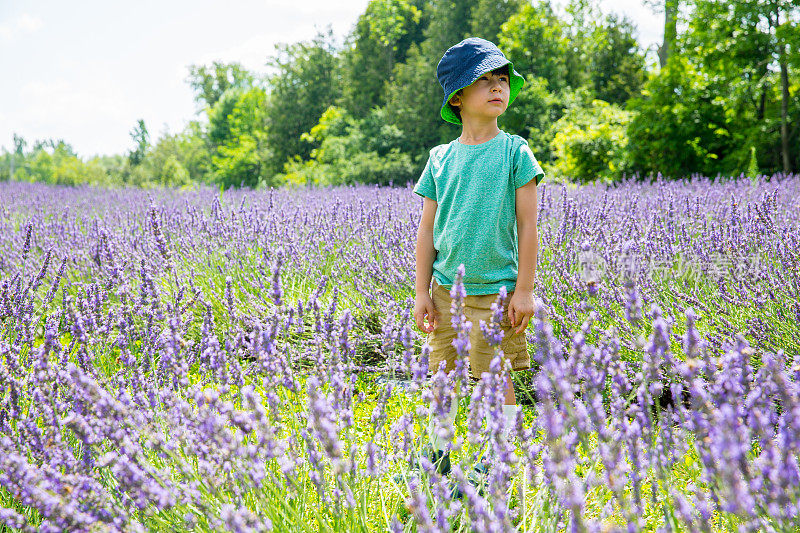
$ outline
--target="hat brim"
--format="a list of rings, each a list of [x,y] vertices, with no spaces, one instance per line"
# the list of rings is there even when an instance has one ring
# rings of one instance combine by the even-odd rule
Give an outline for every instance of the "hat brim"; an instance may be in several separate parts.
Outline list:
[[[444,101],[440,110],[440,115],[446,121],[458,125],[462,125],[462,121],[450,107],[448,102],[456,92],[472,84],[482,75],[502,67],[508,64],[509,70],[509,82],[510,94],[508,106],[512,104],[523,86],[525,81],[523,76],[514,70],[513,63],[505,59],[498,60],[492,57],[489,61],[480,65],[458,84],[458,88],[445,97]]]

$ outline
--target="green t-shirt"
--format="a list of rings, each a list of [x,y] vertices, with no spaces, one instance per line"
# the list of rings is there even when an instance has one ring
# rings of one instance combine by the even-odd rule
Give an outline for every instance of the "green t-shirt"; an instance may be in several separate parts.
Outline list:
[[[464,286],[468,295],[496,294],[504,284],[509,292],[515,289],[518,271],[518,247],[515,206],[515,190],[535,178],[537,185],[545,175],[525,139],[502,131],[492,139],[477,145],[465,145],[456,140],[430,149],[430,157],[414,189],[415,193],[434,200],[438,203],[434,226],[434,247],[437,252],[433,267],[433,275],[439,284],[451,288],[460,264],[465,266]]]

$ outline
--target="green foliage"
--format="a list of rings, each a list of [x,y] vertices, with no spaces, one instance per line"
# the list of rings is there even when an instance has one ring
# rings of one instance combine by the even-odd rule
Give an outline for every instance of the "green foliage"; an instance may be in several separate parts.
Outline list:
[[[425,40],[421,45],[425,56],[430,58],[435,67],[441,57],[448,48],[465,38],[470,36],[473,28],[473,16],[481,0],[440,0],[429,2],[426,7],[429,17],[429,22],[425,32]],[[435,75],[435,69],[431,72]]]
[[[425,21],[422,15],[422,2],[403,0],[372,0],[368,5],[366,11],[360,16],[351,36],[351,46],[343,51],[342,56],[343,76],[341,104],[354,117],[364,117],[373,107],[385,104],[385,86],[390,80],[395,65],[405,61],[410,46],[422,40]]]
[[[551,126],[563,113],[564,101],[561,95],[555,94],[549,90],[548,79],[537,77],[527,78],[527,80],[515,101],[499,119],[498,124],[505,130],[520,135],[528,140],[530,146],[539,161],[545,163],[552,161],[551,141],[552,137]]]
[[[393,75],[393,83],[387,87],[387,102],[384,107],[388,122],[395,126],[402,134],[403,140],[401,150],[410,154],[421,170],[430,148],[458,135],[459,130],[456,126],[442,121],[439,111],[443,97],[442,90],[435,77],[436,62],[432,61],[430,55],[425,55],[419,46],[412,45],[406,62],[396,65]],[[428,73],[421,81],[420,73]]]
[[[578,70],[572,67],[570,42],[567,38],[565,23],[556,16],[549,2],[544,1],[533,4],[525,4],[503,25],[497,44],[513,61],[516,69],[526,77],[526,83],[514,102],[499,120],[501,127],[526,138],[540,162],[545,163],[552,161],[549,132],[550,127],[563,113],[562,91],[579,84]]]
[[[533,77],[544,80],[551,91],[557,92],[569,86],[577,86],[580,82],[575,76],[577,70],[572,68],[570,57],[570,44],[565,34],[565,25],[555,14],[549,2],[540,2],[536,4],[526,4],[505,23],[498,38],[498,45],[514,63],[516,69],[525,76],[528,82]]]
[[[145,164],[154,184],[167,187],[184,187],[204,180],[211,163],[205,148],[205,144],[200,136],[192,133],[190,129],[185,132],[173,135],[164,135],[149,153]]]
[[[589,107],[579,105],[568,108],[566,112],[552,127],[552,149],[556,157],[556,163],[549,169],[551,175],[587,182],[597,180],[610,182],[618,178],[627,171],[626,150],[628,142],[626,129],[632,115],[617,105],[594,99]]]
[[[800,30],[798,24],[800,3],[795,0],[780,0],[768,3],[751,0],[728,2],[694,0],[684,24],[687,28],[677,39],[664,68],[650,76],[642,97],[631,101],[629,107],[637,113],[627,134],[637,141],[632,143],[631,158],[636,168],[645,172],[661,172],[675,177],[697,172],[707,174],[738,174],[746,170],[751,161],[751,147],[755,148],[762,172],[771,173],[783,169],[780,126],[782,97],[780,73],[781,44],[796,49]],[[800,116],[800,102],[790,89],[786,121]],[[797,143],[789,143],[791,161],[798,162]],[[791,61],[787,53],[787,69],[796,71],[800,64]],[[796,119],[789,134],[790,141],[798,135]]]
[[[286,164],[284,180],[293,185],[347,185],[360,183],[386,185],[393,183],[397,184],[416,179],[417,167],[411,161],[409,154],[401,152],[397,145],[402,142],[402,134],[396,127],[386,123],[386,112],[379,108],[373,109],[366,118],[360,120],[348,115],[342,108],[332,107],[323,113],[319,123],[303,138],[320,146],[312,151],[310,160],[304,162],[298,158]]]
[[[17,151],[0,155],[0,180],[34,181],[60,185],[89,185],[107,187],[122,186],[145,187],[184,187],[203,179],[210,162],[206,160],[208,154],[196,123],[191,123],[183,133],[163,136],[154,147],[143,142],[127,154],[96,156],[86,161],[81,159],[70,145],[61,140],[35,141],[30,151],[25,150],[27,144],[22,138],[18,138]],[[143,140],[147,138],[146,128],[141,120],[136,130],[139,134],[138,139]],[[130,155],[137,152],[137,157]]]
[[[26,144],[21,138],[14,153],[15,163],[13,179],[18,181],[41,182],[60,185],[76,185],[85,184],[99,186],[106,186],[111,185],[111,180],[100,163],[96,159],[85,163],[79,158],[72,147],[62,140],[36,141],[30,152],[24,152]]]
[[[759,175],[759,169],[755,147],[751,146],[750,149],[750,161],[747,168],[746,172],[746,176],[753,178]]]
[[[636,113],[628,129],[628,136],[636,141],[631,144],[630,156],[633,168],[648,173],[660,172],[666,176],[679,177],[695,172],[713,175],[720,170],[719,157],[732,149],[730,126],[738,117],[726,110],[723,87],[719,80],[707,78],[683,55],[673,55],[668,59],[666,67],[657,75],[652,77],[647,84],[642,98],[633,100],[629,105]]]
[[[582,149],[576,147],[566,148],[567,137],[576,142],[575,131],[564,132],[558,145],[551,142],[559,127],[574,127],[574,120],[584,121],[598,112],[589,103],[594,99],[622,104],[639,91],[644,77],[644,59],[633,36],[634,28],[630,22],[612,15],[602,18],[593,3],[574,1],[568,5],[568,18],[564,21],[556,15],[549,1],[523,5],[503,26],[498,44],[514,62],[517,69],[527,76],[527,82],[517,99],[500,120],[503,127],[528,139],[537,158],[544,163],[553,162],[555,157],[568,157],[570,161],[560,161],[554,167],[579,179],[593,180],[598,174],[605,178],[619,173],[624,164],[614,162],[615,171],[608,170],[608,162],[603,163],[594,156],[584,163],[575,163]],[[584,114],[573,109],[571,118],[558,123],[569,100],[572,106],[589,105]],[[590,148],[586,138],[579,143],[591,154],[600,147]],[[616,133],[604,132],[614,139],[614,146],[619,145]],[[591,168],[592,175],[575,175]],[[574,94],[583,94],[576,100]]]
[[[340,91],[339,60],[332,42],[332,34],[330,28],[327,33],[318,33],[312,41],[278,46],[278,54],[269,62],[276,73],[269,78],[270,96],[266,104],[267,129],[265,138],[271,151],[265,161],[268,175],[281,171],[286,161],[298,157],[306,160],[316,146],[301,139],[301,135],[317,124],[323,112],[333,104]]]
[[[204,66],[190,65],[188,81],[195,94],[195,101],[209,108],[214,106],[228,89],[235,88],[246,89],[255,85],[255,76],[242,67],[239,63],[232,63],[228,64],[214,61],[211,66]]]
[[[614,103],[623,104],[629,99],[639,94],[644,80],[644,57],[634,36],[636,31],[632,23],[626,19],[620,20],[613,14],[606,17],[604,23],[595,27],[591,35],[591,40],[586,49],[588,53],[590,76],[596,98]]]
[[[481,2],[477,0],[461,1],[448,0],[441,2],[430,2],[426,8],[429,22],[424,32],[425,39],[418,45],[414,44],[410,48],[405,62],[395,65],[391,81],[387,86],[385,107],[388,121],[401,132],[403,139],[400,150],[409,154],[420,172],[429,152],[433,146],[452,140],[459,132],[458,126],[442,121],[439,112],[443,97],[442,90],[436,78],[436,67],[441,57],[448,48],[471,34],[473,26],[473,16]]]
[[[501,32],[501,28],[504,23],[522,7],[529,4],[521,0],[479,0],[472,9],[471,16],[471,25],[470,32],[471,36],[481,37],[496,43]]]
[[[155,168],[159,168],[161,159],[165,160],[174,157],[186,170],[193,181],[204,182],[210,182],[211,156],[202,135],[202,125],[195,121],[191,121],[183,132],[173,135],[165,135],[152,150],[150,158]]]
[[[527,79],[531,76],[545,79],[552,90],[557,91],[568,85],[568,70],[566,60],[569,45],[563,33],[563,24],[556,15],[548,2],[541,2],[537,4],[526,4],[505,23],[498,39],[498,45],[514,63],[514,68],[522,73]]]
[[[144,120],[140,119],[137,122],[137,126],[131,131],[130,135],[135,144],[135,148],[130,152],[128,158],[131,166],[136,166],[142,163],[150,143],[149,142],[149,133],[145,125]]]
[[[209,112],[208,136],[215,148],[211,156],[212,175],[215,182],[225,188],[236,186],[254,187],[263,182],[269,185],[275,184],[272,171],[266,164],[272,154],[267,141],[267,96],[264,90],[257,87],[247,89],[229,88]]]

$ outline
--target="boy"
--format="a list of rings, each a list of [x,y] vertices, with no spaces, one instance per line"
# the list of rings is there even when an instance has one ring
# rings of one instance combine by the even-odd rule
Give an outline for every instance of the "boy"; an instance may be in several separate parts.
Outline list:
[[[533,288],[537,253],[537,184],[545,175],[524,139],[498,129],[497,119],[515,99],[525,79],[513,69],[513,65],[493,43],[479,38],[468,38],[447,50],[437,67],[437,76],[445,95],[440,114],[443,119],[462,126],[460,138],[434,148],[414,191],[424,198],[416,245],[416,293],[414,315],[417,326],[427,334],[431,349],[430,368],[435,373],[443,360],[446,372],[454,369],[457,353],[452,343],[455,334],[450,322],[451,288],[460,264],[465,265],[465,315],[471,321],[469,362],[472,376],[476,380],[487,370],[494,353],[478,326],[480,319],[490,322],[492,303],[496,301],[500,288],[505,285],[508,294],[501,323],[504,334],[500,347],[513,370],[527,369],[530,364],[524,332],[534,312]],[[449,444],[434,433],[432,422],[430,443],[422,451],[443,475],[450,471]],[[506,430],[513,426],[517,409],[513,386],[508,377],[504,410]],[[454,424],[457,407],[455,401],[447,420]],[[432,293],[428,290],[433,275]]]

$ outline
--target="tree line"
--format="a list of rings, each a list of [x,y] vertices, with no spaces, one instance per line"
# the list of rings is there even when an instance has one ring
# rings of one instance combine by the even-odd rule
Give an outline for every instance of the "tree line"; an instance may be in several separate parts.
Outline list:
[[[35,141],[32,145],[15,135],[13,147],[0,153],[0,178],[70,184],[183,186],[201,182],[225,188],[292,185],[401,184],[416,180],[431,147],[457,137],[459,128],[440,119],[441,89],[434,74],[438,61],[448,47],[470,35],[496,42],[527,80],[516,101],[498,121],[501,129],[524,136],[552,179],[611,182],[627,176],[749,175],[798,172],[800,164],[800,0],[647,0],[664,18],[664,40],[651,54],[637,42],[635,25],[627,18],[601,12],[595,0],[572,0],[559,12],[546,0],[371,0],[341,44],[329,29],[304,42],[278,45],[267,61],[268,73],[250,72],[235,62],[190,66],[187,80],[195,95],[198,113],[183,131],[153,140],[141,119],[131,132],[132,147],[128,153],[82,160],[64,140]]]

